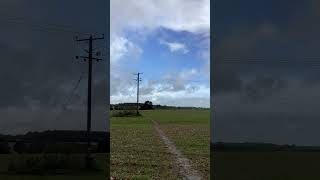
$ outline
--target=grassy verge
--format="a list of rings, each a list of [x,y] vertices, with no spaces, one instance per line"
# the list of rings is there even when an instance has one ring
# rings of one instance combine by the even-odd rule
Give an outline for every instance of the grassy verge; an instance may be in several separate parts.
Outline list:
[[[109,157],[109,154],[95,154],[98,166],[101,167],[102,171],[96,172],[92,172],[81,169],[75,170],[69,173],[67,173],[63,175],[42,175],[44,176],[38,175],[24,175],[10,174],[7,172],[8,166],[9,165],[11,160],[13,159],[17,159],[21,158],[21,155],[12,154],[10,155],[0,155],[0,179],[11,180],[61,180],[86,180],[84,179],[98,180],[103,179],[109,176],[109,165],[108,161]],[[84,155],[74,155],[72,158],[79,160],[80,158],[84,158]],[[24,155],[27,156],[35,156],[33,155]]]
[[[179,179],[173,168],[172,158],[154,130],[150,121],[143,116],[141,117],[112,117],[111,120],[111,170],[111,176],[117,179],[165,179],[170,180]]]
[[[315,180],[320,179],[319,165],[320,157],[320,153],[316,152],[214,152],[214,161],[217,162],[214,166],[215,173],[216,175],[216,179],[223,180],[237,179],[238,180],[299,180],[303,179],[310,180]]]
[[[192,161],[192,165],[199,171],[204,179],[209,179],[210,163],[210,114],[209,110],[153,110],[149,111],[142,111],[142,113],[146,118],[155,120],[159,123],[161,128],[172,141],[176,144],[177,148],[181,150],[184,155]]]

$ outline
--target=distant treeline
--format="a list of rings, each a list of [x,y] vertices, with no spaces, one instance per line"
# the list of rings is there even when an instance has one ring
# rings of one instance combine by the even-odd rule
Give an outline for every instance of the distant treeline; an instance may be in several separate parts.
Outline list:
[[[61,130],[47,130],[49,131],[37,132],[29,132],[23,135],[1,135],[0,133],[0,141],[17,141],[15,140],[24,141],[28,141],[28,142],[32,141],[36,141],[57,142],[86,142],[87,140],[86,135],[86,131],[81,131]],[[109,139],[109,132],[104,132],[94,131],[92,132],[91,133],[91,139],[93,142],[97,142],[102,140]]]
[[[211,143],[211,151],[216,152],[272,152],[281,151],[302,152],[320,152],[320,146],[297,146],[293,144],[289,145],[290,144],[280,145],[268,143],[247,143],[249,142],[241,143],[230,143],[218,142],[216,143]]]
[[[139,103],[139,108],[140,110],[159,109],[173,110],[176,109],[208,109],[210,108],[192,107],[182,107],[176,106],[158,105],[153,105],[151,101],[147,101],[144,103]],[[135,103],[121,103],[117,104],[111,104],[110,106],[110,110],[135,110],[137,106],[137,104]]]
[[[29,132],[23,135],[0,135],[0,153],[14,153],[12,152],[21,153],[53,153],[57,152],[74,153],[82,153],[86,152],[86,145],[87,140],[85,131],[66,131],[52,130],[54,131],[34,132]],[[92,152],[101,153],[105,153],[110,152],[110,147],[109,132],[91,132],[92,148]]]

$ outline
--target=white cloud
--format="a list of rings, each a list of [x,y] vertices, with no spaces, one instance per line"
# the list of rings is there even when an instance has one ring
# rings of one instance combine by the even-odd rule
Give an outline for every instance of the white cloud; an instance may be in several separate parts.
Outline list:
[[[176,31],[186,31],[196,33],[209,33],[210,25],[210,0],[141,0],[137,1],[129,0],[111,0],[111,34],[113,35],[117,34],[117,35],[121,34],[123,30],[128,29],[154,29],[160,27],[164,27]]]
[[[146,38],[148,34],[159,28],[165,28],[174,31],[185,31],[209,38],[210,30],[210,0],[141,0],[137,1],[131,0],[111,0],[111,12],[110,17],[111,27],[110,31],[111,69],[111,99],[111,103],[128,102],[132,102],[135,100],[136,86],[132,79],[132,75],[122,68],[126,61],[131,61],[132,57],[139,58],[143,51],[139,44]],[[147,100],[151,100],[155,103],[177,105],[193,105],[197,104],[208,107],[209,103],[209,87],[189,82],[188,80],[200,74],[200,70],[194,69],[188,69],[176,74],[171,74],[161,80],[155,81],[150,80],[142,85],[140,91],[143,95],[141,101]],[[171,52],[177,52],[185,54],[190,52],[186,45],[180,42],[170,42],[162,41],[168,47]],[[139,38],[133,39],[132,36],[128,36],[127,32],[132,32]]]
[[[204,85],[197,86],[197,88],[192,91],[190,91],[189,87],[193,87],[193,85],[189,84],[186,85],[187,88],[183,90],[177,91],[162,91],[156,90],[153,92],[149,94],[141,96],[141,101],[151,100],[155,104],[162,104],[180,106],[194,106],[209,107],[210,102],[208,98],[210,97],[210,91],[209,87],[203,86]]]
[[[180,106],[190,106],[209,107],[210,101],[209,102],[210,93],[210,88],[204,85],[199,85],[195,86],[189,83],[185,85],[184,89],[175,90],[164,88],[169,85],[165,81],[161,81],[151,86],[142,86],[140,90],[141,94],[140,95],[140,103],[148,100],[153,102],[153,104],[160,104]],[[133,85],[127,89],[127,93],[119,93],[116,95],[111,95],[113,102],[111,103],[131,102],[135,102],[136,94],[136,87]],[[146,90],[147,92],[142,92]]]
[[[140,102],[143,102],[147,100],[151,100],[155,104],[161,104],[181,106],[190,106],[209,107],[210,87],[203,84],[198,84],[197,82],[193,82],[191,79],[199,74],[199,71],[193,68],[191,69],[183,70],[177,74],[168,74],[160,80],[146,80],[146,83],[141,84],[140,91]],[[128,81],[126,80],[120,81],[118,80],[113,82],[119,83],[120,88],[111,95],[112,103],[131,102],[135,102],[136,94],[136,84],[132,83],[129,84],[121,82],[130,82],[130,77],[128,77]]]
[[[186,31],[199,34],[210,34],[210,0],[141,0],[137,1],[129,0],[111,0],[111,12],[110,16],[111,28],[111,49],[117,49],[119,44],[113,42],[123,38],[127,39],[130,42],[125,36],[124,31],[144,31],[142,35],[161,27],[167,28],[176,31]],[[111,52],[111,57],[116,58],[120,56],[122,51]],[[172,44],[173,49],[181,48],[179,44]],[[139,45],[133,45],[137,47]]]
[[[202,72],[207,79],[210,80],[210,48],[209,48],[205,50],[204,50],[200,53],[201,57],[204,61],[202,68]]]
[[[160,44],[166,45],[169,48],[171,52],[180,52],[184,54],[187,54],[189,51],[186,46],[185,44],[176,42],[169,42],[162,40],[160,40]]]
[[[111,58],[111,62],[114,63],[118,61],[122,58],[126,56],[128,56],[136,58],[141,54],[143,50],[138,46],[124,37],[115,37],[111,43],[110,50]]]
[[[192,68],[188,70],[182,70],[179,75],[178,78],[185,80],[189,79],[190,78],[191,78],[199,73],[198,70],[194,69],[196,68]]]

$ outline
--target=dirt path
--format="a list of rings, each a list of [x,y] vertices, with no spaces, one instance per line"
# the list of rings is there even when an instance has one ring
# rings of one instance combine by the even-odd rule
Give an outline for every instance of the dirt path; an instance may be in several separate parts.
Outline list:
[[[152,120],[155,129],[158,133],[161,138],[166,145],[169,150],[170,153],[174,155],[176,159],[175,162],[177,168],[179,172],[179,173],[183,179],[184,180],[200,180],[202,179],[198,172],[191,167],[190,160],[183,155],[179,149],[177,149],[173,142],[170,140],[160,128],[157,122],[156,122]]]

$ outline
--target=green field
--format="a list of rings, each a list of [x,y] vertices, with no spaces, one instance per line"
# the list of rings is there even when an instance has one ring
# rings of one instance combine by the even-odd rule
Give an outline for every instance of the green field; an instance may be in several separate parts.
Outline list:
[[[62,175],[26,175],[8,174],[7,169],[8,169],[8,165],[12,159],[17,159],[21,158],[21,155],[0,155],[0,179],[3,180],[61,180],[86,180],[88,179],[93,180],[97,180],[104,179],[109,176],[109,162],[108,164],[109,155],[107,154],[96,154],[94,155],[97,161],[99,168],[103,170],[96,172],[91,172],[84,170],[79,169],[69,173]],[[84,155],[76,155],[77,160],[84,157]],[[26,155],[29,156],[33,156],[31,155]]]
[[[142,117],[111,117],[111,176],[119,179],[123,178],[140,179],[180,179],[174,166],[174,158],[168,151],[166,147],[153,127],[152,120],[157,121],[160,127],[182,153],[191,160],[193,168],[198,170],[204,179],[209,179],[209,156],[210,148],[209,139],[210,133],[209,124],[210,120],[209,115],[209,110],[151,110],[147,111],[141,111]]]
[[[319,180],[320,178],[319,164],[320,160],[320,153],[316,152],[215,152],[213,158],[213,167],[216,175],[215,178],[219,180],[230,180],[234,179],[241,180],[303,180],[301,179],[310,180]]]

